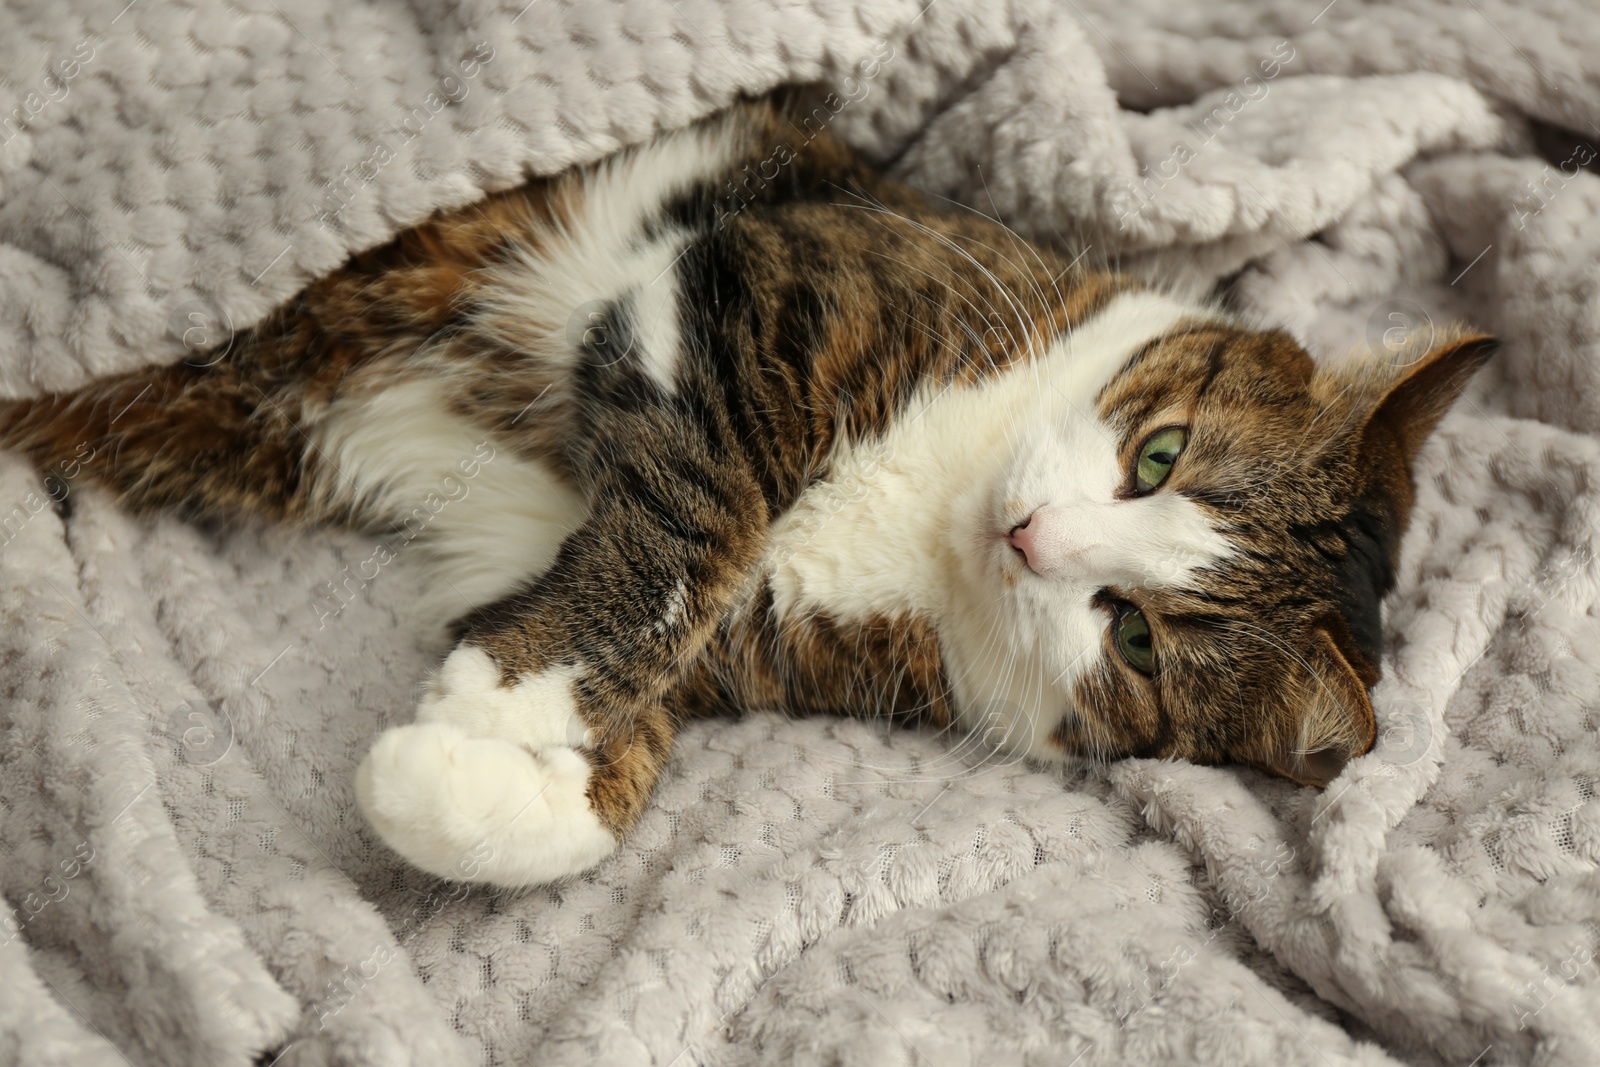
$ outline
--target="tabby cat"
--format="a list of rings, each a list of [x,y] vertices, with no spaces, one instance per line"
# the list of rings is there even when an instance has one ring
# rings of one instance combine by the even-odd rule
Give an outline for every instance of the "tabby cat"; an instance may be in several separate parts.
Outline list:
[[[969,729],[1017,753],[1052,761],[1140,756],[1243,763],[1320,787],[1375,741],[1368,691],[1380,675],[1380,612],[1413,498],[1411,459],[1494,344],[1466,334],[1402,359],[1318,367],[1291,336],[1075,263],[974,212],[944,207],[881,175],[824,133],[795,152],[796,128],[778,105],[753,103],[602,162],[440,215],[320,280],[217,358],[105,379],[79,392],[0,407],[0,439],[49,469],[87,443],[109,461],[84,468],[134,506],[173,509],[202,520],[340,521],[379,531],[417,523],[456,611],[459,641],[426,686],[413,723],[383,732],[358,770],[356,796],[371,826],[410,863],[438,875],[508,886],[539,884],[591,867],[638,821],[684,719],[715,709],[760,707],[884,716]],[[448,478],[471,479],[471,492],[445,508],[421,507]]]

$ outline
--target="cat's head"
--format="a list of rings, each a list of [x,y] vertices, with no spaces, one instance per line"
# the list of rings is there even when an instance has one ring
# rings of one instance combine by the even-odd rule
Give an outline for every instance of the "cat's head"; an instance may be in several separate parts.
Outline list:
[[[1251,764],[1306,784],[1324,785],[1373,744],[1376,726],[1368,691],[1380,676],[1380,602],[1393,583],[1399,544],[1413,501],[1411,460],[1495,344],[1484,336],[1462,336],[1392,359],[1366,358],[1323,369],[1288,334],[1255,330],[1152,293],[1125,294],[1036,359],[1032,384],[1011,399],[1015,414],[989,479],[971,487],[954,517],[960,539],[962,607],[944,645],[957,701],[986,709],[1030,751],[1102,758],[1136,755]]]

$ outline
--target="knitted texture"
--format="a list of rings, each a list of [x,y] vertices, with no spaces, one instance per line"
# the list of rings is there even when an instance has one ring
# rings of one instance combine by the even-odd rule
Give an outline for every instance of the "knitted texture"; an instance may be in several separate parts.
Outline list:
[[[308,0],[3,0],[0,25],[0,395],[26,395],[220,346],[318,276],[430,213],[609,152],[784,82],[820,81],[836,90],[829,128],[912,182],[1065,248],[1179,282],[1221,282],[1245,313],[1292,330],[1321,358],[1359,346],[1384,359],[1401,336],[1469,317],[1506,345],[1421,457],[1417,509],[1388,611],[1380,744],[1322,794],[1242,770],[1143,760],[1062,774],[995,757],[974,740],[847,720],[791,720],[763,709],[690,727],[637,831],[597,870],[558,886],[511,895],[443,883],[406,868],[360,821],[352,772],[375,734],[410,718],[418,682],[439,657],[409,554],[377,568],[371,542],[347,533],[207,532],[167,518],[134,520],[73,476],[70,515],[49,507],[38,470],[0,455],[0,977],[0,1065],[643,1064],[1593,1064],[1600,1046],[1600,534],[1600,178],[1600,23],[1582,2],[1284,0],[1188,5],[1149,0],[724,3],[695,0],[319,3]]]

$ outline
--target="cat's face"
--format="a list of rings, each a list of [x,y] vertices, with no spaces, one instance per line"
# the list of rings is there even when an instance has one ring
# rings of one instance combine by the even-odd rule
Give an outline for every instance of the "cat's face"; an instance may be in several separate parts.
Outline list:
[[[989,477],[972,486],[953,517],[962,559],[958,620],[946,630],[945,652],[958,702],[977,709],[977,726],[1006,731],[1016,748],[1106,759],[1134,754],[1253,764],[1305,783],[1324,784],[1373,742],[1376,724],[1366,691],[1379,677],[1379,602],[1389,587],[1412,496],[1409,464],[1418,447],[1492,348],[1486,338],[1460,341],[1393,363],[1321,371],[1287,334],[1258,332],[1145,293],[1122,300],[1039,360],[1034,387],[1019,401]]]

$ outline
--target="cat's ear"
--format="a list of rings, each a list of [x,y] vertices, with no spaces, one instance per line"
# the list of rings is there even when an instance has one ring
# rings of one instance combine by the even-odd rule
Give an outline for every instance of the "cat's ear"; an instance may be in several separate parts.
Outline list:
[[[1499,341],[1486,335],[1466,335],[1438,344],[1402,368],[1379,399],[1367,424],[1366,437],[1370,443],[1379,435],[1395,442],[1408,464],[1475,374],[1499,346]]]
[[[1376,735],[1376,720],[1367,692],[1368,685],[1377,675],[1353,649],[1347,655],[1335,634],[1335,626],[1324,624],[1313,628],[1311,646],[1293,695],[1300,718],[1292,740],[1268,757],[1264,769],[1302,784],[1324,788],[1341,772],[1348,761],[1370,750]]]

